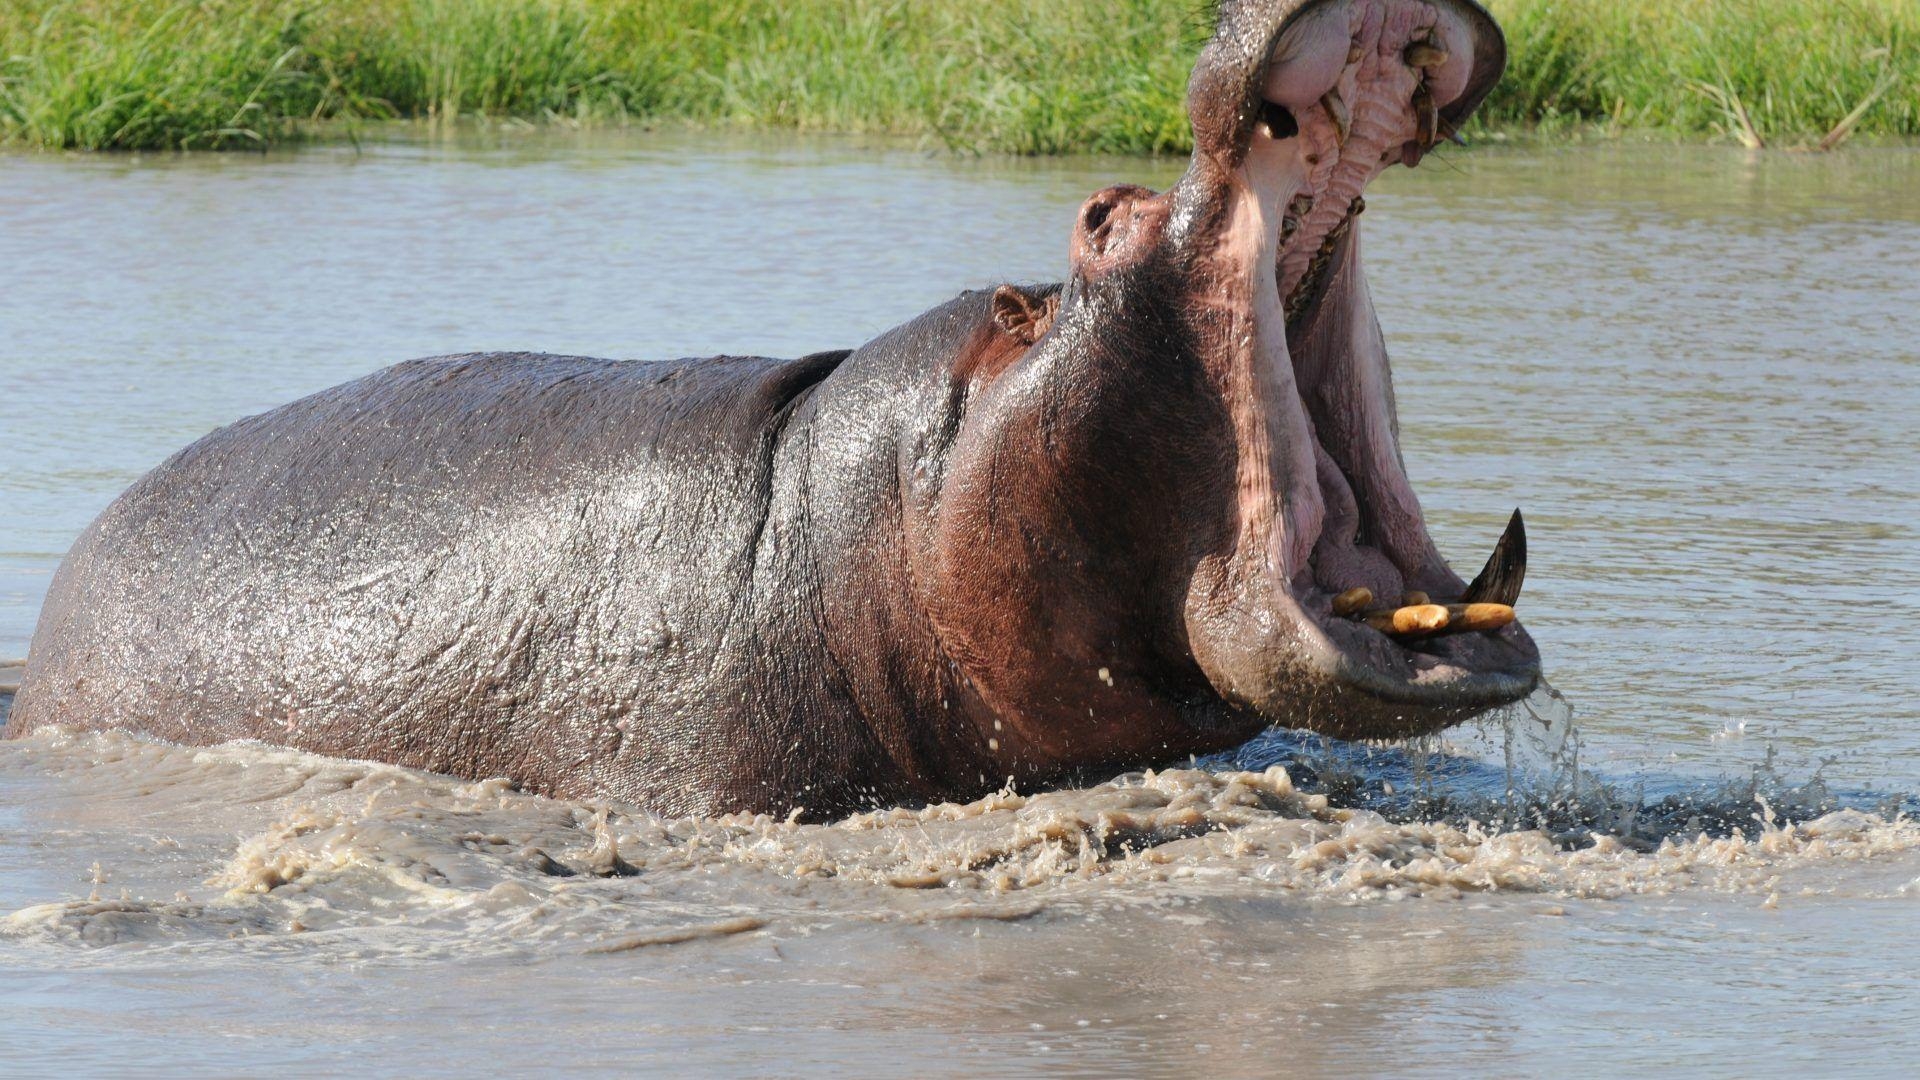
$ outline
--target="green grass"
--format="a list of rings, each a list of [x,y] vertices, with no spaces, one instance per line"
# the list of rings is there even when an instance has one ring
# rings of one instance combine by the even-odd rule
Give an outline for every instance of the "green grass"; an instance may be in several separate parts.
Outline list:
[[[589,121],[637,120],[917,135],[960,148],[1039,154],[1069,151],[1173,152],[1189,145],[1181,98],[1188,66],[1206,29],[1196,0],[123,0],[0,0],[0,139],[35,147],[98,149],[252,146],[390,117],[447,121],[470,114]],[[1813,142],[1852,114],[1861,134],[1920,136],[1920,0],[1493,0],[1511,42],[1510,74],[1483,112],[1484,122],[1502,128],[1649,130],[1777,142]]]
[[[1496,126],[1602,123],[1615,129],[1653,129],[1725,135],[1743,141],[1821,138],[1865,104],[1855,121],[1862,134],[1920,136],[1920,0],[1497,0],[1491,5],[1507,33],[1511,60],[1507,77],[1483,110],[1483,121]]]

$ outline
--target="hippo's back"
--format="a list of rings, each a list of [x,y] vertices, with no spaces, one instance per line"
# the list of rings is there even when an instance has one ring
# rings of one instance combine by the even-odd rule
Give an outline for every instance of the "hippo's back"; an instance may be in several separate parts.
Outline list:
[[[521,354],[471,355],[411,361],[220,429],[175,455],[120,496],[77,541],[52,582],[7,732],[15,736],[47,724],[130,728],[193,744],[243,737],[469,775],[512,775],[539,789],[629,791],[650,786],[620,747],[629,725],[607,726],[661,687],[696,687],[711,674],[742,575],[751,573],[782,428],[798,403],[845,355],[833,352],[791,361],[734,357],[652,364]]]

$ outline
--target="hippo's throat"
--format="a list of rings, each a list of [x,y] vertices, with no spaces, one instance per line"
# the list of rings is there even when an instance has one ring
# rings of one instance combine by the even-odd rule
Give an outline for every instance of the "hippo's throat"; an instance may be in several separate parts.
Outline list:
[[[1209,279],[1222,284],[1232,329],[1210,348],[1230,406],[1240,450],[1237,482],[1244,553],[1258,555],[1259,572],[1280,584],[1304,578],[1343,588],[1363,584],[1395,592],[1406,580],[1433,582],[1435,558],[1394,444],[1392,396],[1384,356],[1346,340],[1329,345],[1305,332],[1323,322],[1321,306],[1347,303],[1360,282],[1355,227],[1367,184],[1391,164],[1418,161],[1422,133],[1419,110],[1427,73],[1405,63],[1408,47],[1433,35],[1433,8],[1406,0],[1372,1],[1314,11],[1276,46],[1275,68],[1265,83],[1258,121],[1226,179],[1225,216],[1209,255]],[[1322,52],[1337,52],[1343,63],[1304,84],[1286,72],[1283,60],[1312,65]],[[1339,566],[1317,573],[1317,550]],[[1365,555],[1323,546],[1323,536],[1344,548],[1367,547]],[[1327,83],[1305,106],[1296,100]]]

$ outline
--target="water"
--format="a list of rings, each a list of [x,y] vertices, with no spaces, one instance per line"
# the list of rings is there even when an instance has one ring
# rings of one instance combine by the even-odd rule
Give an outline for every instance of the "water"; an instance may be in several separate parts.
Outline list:
[[[1154,1074],[1538,1072],[1687,1068],[1722,1073],[1898,1073],[1920,1053],[1920,832],[1890,804],[1920,791],[1920,708],[1913,665],[1920,489],[1910,418],[1920,411],[1920,151],[1866,148],[1827,158],[1633,146],[1484,150],[1385,178],[1363,224],[1375,292],[1395,361],[1407,463],[1441,546],[1471,571],[1517,504],[1534,540],[1524,614],[1578,720],[1497,717],[1409,753],[1270,736],[1221,759],[1082,788],[810,827],[763,821],[657,821],[624,808],[555,802],[399,770],[246,746],[187,751],[114,735],[47,735],[0,751],[0,1071],[386,1071],[414,1075],[500,1070]],[[323,148],[261,158],[0,157],[0,659],[23,654],[48,577],[71,538],[126,482],[208,428],[409,356],[492,347],[651,358],[728,350],[786,355],[856,343],[968,286],[1059,277],[1078,201],[1115,179],[1166,184],[1179,166],[1142,161],[965,159],[859,142],[611,132]],[[1609,808],[1688,799],[1725,819],[1592,828],[1493,829],[1515,772],[1528,791],[1583,782]]]

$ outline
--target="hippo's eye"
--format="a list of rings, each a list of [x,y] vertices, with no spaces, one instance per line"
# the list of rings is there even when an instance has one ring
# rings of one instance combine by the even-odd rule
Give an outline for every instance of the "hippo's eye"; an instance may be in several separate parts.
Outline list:
[[[1277,140],[1291,138],[1299,133],[1299,124],[1290,110],[1280,104],[1270,101],[1264,101],[1261,117],[1271,136]]]

